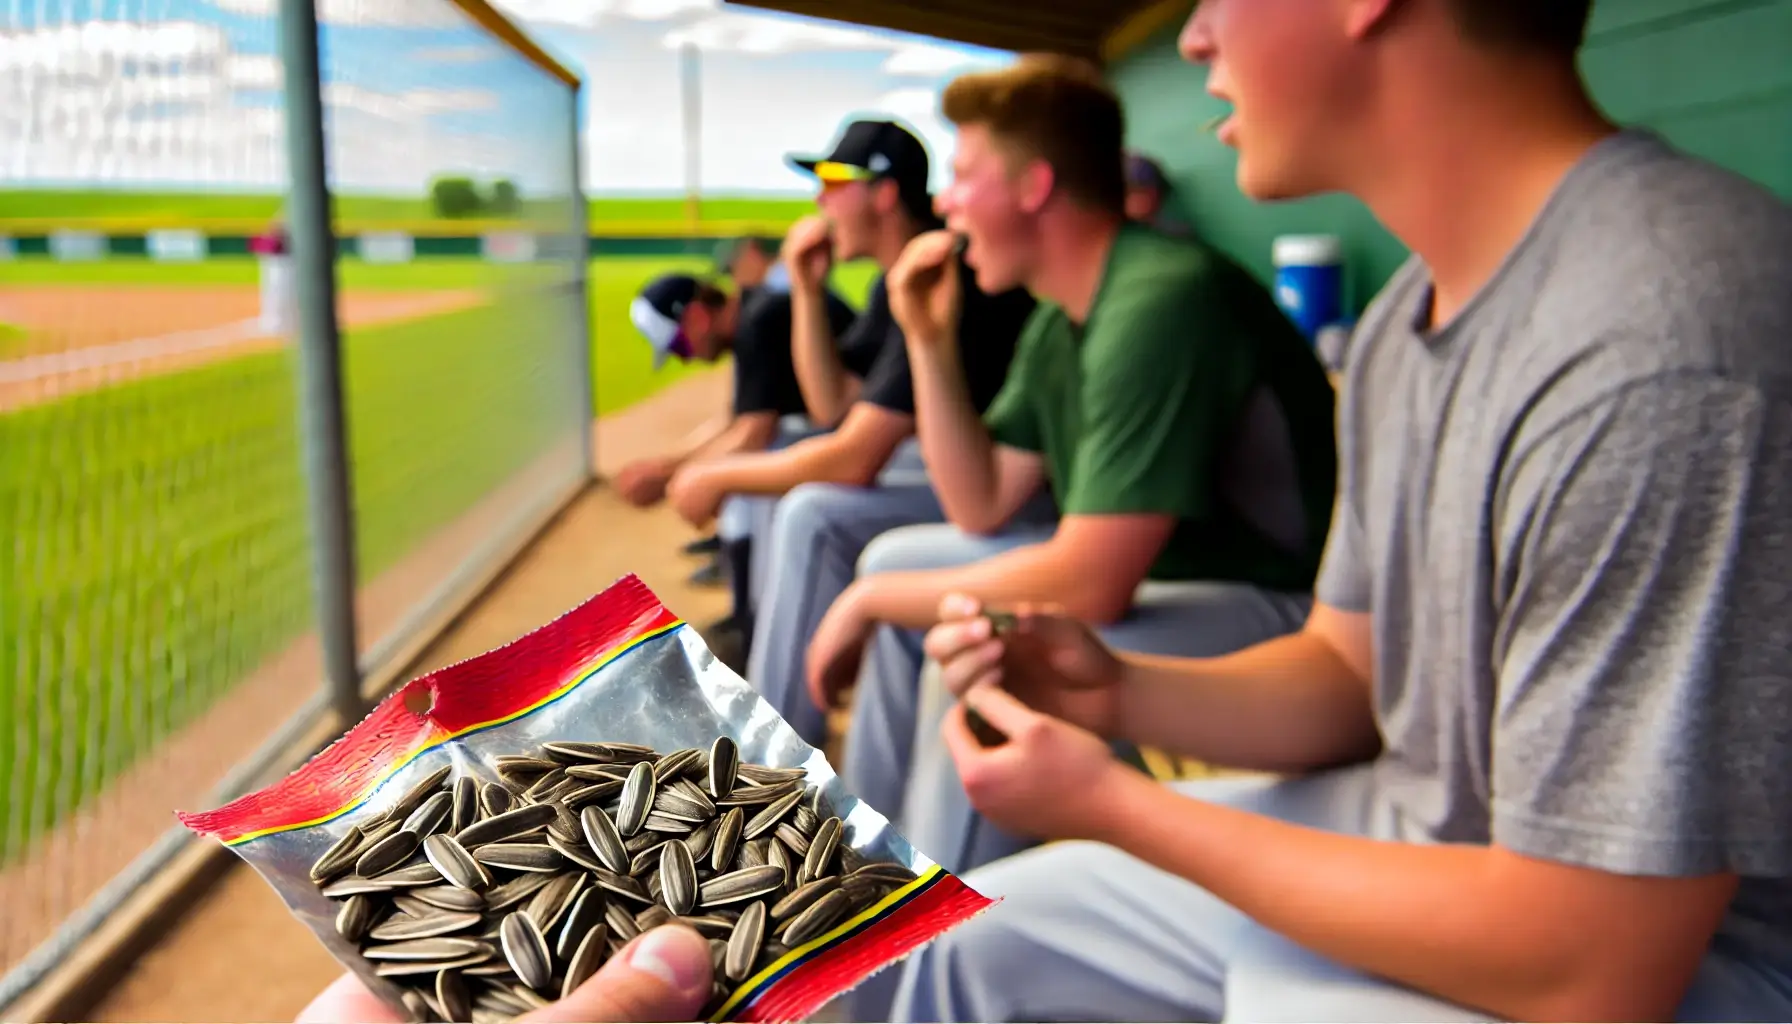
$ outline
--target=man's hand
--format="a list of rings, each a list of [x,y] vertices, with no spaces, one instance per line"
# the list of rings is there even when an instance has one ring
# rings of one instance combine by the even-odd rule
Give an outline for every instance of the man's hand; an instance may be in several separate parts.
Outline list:
[[[552,1022],[601,1021],[622,1024],[695,1020],[712,992],[712,969],[708,943],[695,931],[682,926],[663,926],[637,937],[567,998],[516,1018],[518,1024],[548,1024]],[[345,974],[315,998],[296,1018],[302,1024],[401,1024],[408,1019],[372,993],[354,974]]]
[[[892,314],[903,330],[908,343],[932,347],[945,343],[956,333],[963,301],[963,286],[956,254],[958,236],[949,231],[940,230],[922,234],[911,240],[887,275],[887,290]]]
[[[862,613],[862,597],[865,591],[862,581],[853,584],[831,605],[810,642],[807,653],[806,672],[809,693],[816,706],[825,711],[835,707],[841,694],[854,683],[875,623]]]
[[[986,683],[973,687],[947,715],[941,731],[971,802],[979,811],[1007,830],[1046,840],[1096,837],[1105,832],[1115,803],[1107,798],[1127,768],[1114,758],[1108,745],[1095,734],[1029,708],[1000,687]],[[977,738],[965,714],[972,708],[1006,740],[990,747]]]
[[[678,467],[676,461],[668,458],[660,457],[639,459],[624,466],[615,477],[614,484],[619,494],[631,505],[638,508],[645,508],[664,500],[667,487]]]
[[[717,486],[708,466],[699,465],[684,467],[673,476],[667,489],[667,496],[676,512],[692,526],[698,528],[706,527],[715,519],[726,494]]]
[[[832,266],[831,224],[823,214],[812,214],[795,223],[787,233],[781,251],[781,258],[789,271],[793,284],[819,289],[827,279]]]
[[[943,682],[952,693],[962,696],[977,686],[999,686],[1030,707],[1104,736],[1112,736],[1119,720],[1120,685],[1125,666],[1085,625],[1053,609],[1022,606],[1013,613],[1013,625],[998,636],[977,600],[961,595],[949,595],[940,603],[940,623],[928,632],[924,644],[925,653],[940,664]]]

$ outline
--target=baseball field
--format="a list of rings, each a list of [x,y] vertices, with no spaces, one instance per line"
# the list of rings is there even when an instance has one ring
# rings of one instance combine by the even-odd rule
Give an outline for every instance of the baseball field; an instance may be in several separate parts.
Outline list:
[[[123,257],[76,264],[35,258],[0,263],[0,517],[7,529],[0,559],[0,696],[12,727],[0,731],[0,861],[11,858],[115,774],[310,629],[310,556],[305,517],[296,363],[289,343],[260,329],[254,260],[234,257],[182,264]],[[557,267],[445,258],[379,266],[346,259],[338,269],[360,580],[375,580],[531,465],[577,436],[573,309]],[[648,350],[627,321],[626,306],[644,281],[669,269],[709,266],[690,258],[604,258],[590,262],[592,362],[597,416],[625,408],[683,375],[676,365],[653,374]],[[683,212],[676,202],[612,207],[613,222]],[[842,293],[861,303],[871,271],[856,265],[840,272]]]

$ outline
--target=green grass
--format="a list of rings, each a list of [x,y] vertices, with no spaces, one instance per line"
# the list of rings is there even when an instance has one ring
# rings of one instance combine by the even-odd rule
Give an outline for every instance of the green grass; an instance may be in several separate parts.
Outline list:
[[[11,358],[28,350],[26,343],[26,333],[24,329],[15,325],[0,322],[0,359]]]
[[[281,352],[253,355],[72,397],[0,416],[0,668],[0,816],[10,838],[37,835],[311,627],[311,584],[293,358]],[[394,565],[559,439],[571,436],[576,396],[564,378],[569,308],[537,293],[512,292],[494,305],[350,333],[345,340],[345,372],[360,576],[364,582]],[[626,321],[626,303],[651,276],[701,260],[602,259],[591,265],[598,412],[613,412],[692,372],[675,366],[654,375],[647,346]],[[180,267],[125,261],[75,266],[12,263],[35,283],[93,275],[108,283],[169,284],[194,277],[211,284],[253,281],[248,260]],[[344,264],[340,275],[349,287],[459,287],[489,279],[489,266],[442,262],[401,267]],[[862,304],[873,269],[859,264],[842,269],[836,284],[850,300]],[[0,862],[19,855],[19,848],[0,846]]]
[[[71,227],[217,226],[244,231],[258,229],[278,213],[282,200],[276,195],[17,189],[0,189],[0,224],[41,225],[51,222]],[[589,217],[594,233],[655,236],[680,233],[688,227],[685,200],[680,197],[595,197],[589,200]],[[699,217],[705,229],[724,233],[739,230],[779,231],[813,208],[812,200],[801,197],[717,197],[702,199]],[[348,231],[383,226],[455,225],[436,217],[425,197],[337,196],[335,210],[339,223]]]

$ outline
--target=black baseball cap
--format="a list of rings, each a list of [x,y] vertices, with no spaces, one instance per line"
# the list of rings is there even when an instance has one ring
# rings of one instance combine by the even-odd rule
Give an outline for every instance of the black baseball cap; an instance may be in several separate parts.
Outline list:
[[[654,352],[653,368],[657,371],[670,356],[688,361],[692,354],[691,344],[682,327],[682,317],[701,291],[701,283],[697,277],[686,274],[667,274],[655,279],[643,288],[631,305],[629,311],[631,321],[648,340]]]
[[[788,155],[786,159],[791,166],[824,182],[890,180],[895,182],[910,211],[924,217],[931,216],[931,201],[929,197],[930,161],[925,145],[914,132],[897,122],[889,120],[855,120],[847,125],[827,156]]]

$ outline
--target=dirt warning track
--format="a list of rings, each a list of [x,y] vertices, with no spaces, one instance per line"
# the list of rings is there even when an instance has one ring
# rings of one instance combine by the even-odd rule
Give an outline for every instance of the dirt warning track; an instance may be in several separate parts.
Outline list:
[[[172,372],[286,344],[288,339],[266,335],[260,328],[258,291],[247,287],[180,287],[46,285],[26,287],[0,286],[0,320],[26,330],[24,346],[13,346],[14,358],[0,360],[0,413],[154,374]],[[477,306],[490,300],[478,289],[419,291],[348,290],[338,295],[339,314],[344,327],[366,327],[443,314]]]

